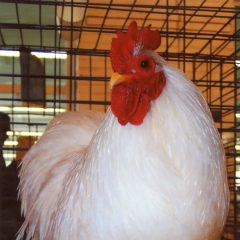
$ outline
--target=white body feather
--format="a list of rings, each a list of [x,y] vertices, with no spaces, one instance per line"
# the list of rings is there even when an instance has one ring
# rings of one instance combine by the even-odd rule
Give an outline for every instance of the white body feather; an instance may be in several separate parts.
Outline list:
[[[215,240],[220,238],[222,228],[226,219],[228,207],[228,191],[223,147],[218,133],[211,118],[208,107],[201,95],[193,84],[178,70],[165,63],[163,67],[167,80],[167,84],[159,98],[152,102],[151,108],[142,125],[136,126],[129,124],[121,126],[110,110],[101,123],[101,116],[90,112],[62,114],[54,119],[39,142],[32,148],[24,159],[22,164],[20,190],[23,209],[26,219],[19,236],[27,229],[27,239],[54,240],[155,240]]]

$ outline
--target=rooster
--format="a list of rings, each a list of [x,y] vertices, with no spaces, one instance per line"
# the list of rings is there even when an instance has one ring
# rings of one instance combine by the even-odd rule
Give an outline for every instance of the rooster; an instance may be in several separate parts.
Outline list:
[[[119,31],[112,41],[110,56],[114,72],[110,80],[111,92],[111,106],[105,115],[95,112],[83,110],[77,113],[71,112],[58,115],[50,123],[41,139],[32,147],[23,160],[20,175],[20,193],[25,220],[17,238],[21,239],[25,233],[26,239],[53,240],[150,240],[216,240],[220,238],[228,210],[228,190],[223,146],[207,105],[202,96],[193,83],[180,71],[168,64],[154,51],[159,47],[161,40],[159,31],[146,27],[139,29],[135,21],[130,24],[126,32]]]

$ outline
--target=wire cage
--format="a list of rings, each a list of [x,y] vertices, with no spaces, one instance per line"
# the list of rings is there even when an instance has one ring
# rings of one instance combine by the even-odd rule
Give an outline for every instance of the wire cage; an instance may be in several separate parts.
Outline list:
[[[58,113],[68,111],[78,111],[82,108],[86,108],[99,111],[105,111],[110,103],[109,77],[112,71],[109,56],[109,52],[111,41],[117,30],[124,30],[132,20],[136,20],[139,26],[151,25],[153,29],[161,30],[162,43],[158,51],[160,55],[172,64],[183,70],[187,75],[201,90],[209,105],[225,146],[230,192],[230,209],[227,223],[225,227],[222,239],[240,239],[240,140],[238,123],[240,118],[238,92],[238,83],[240,62],[238,41],[240,24],[238,8],[240,1],[219,0],[213,1],[201,0],[197,1],[183,0],[125,0],[121,1],[111,0],[0,0],[0,111],[8,114],[11,120],[11,129],[7,133],[8,138],[3,147],[3,155],[7,166],[14,160],[21,160],[28,149],[42,134],[48,122]]]

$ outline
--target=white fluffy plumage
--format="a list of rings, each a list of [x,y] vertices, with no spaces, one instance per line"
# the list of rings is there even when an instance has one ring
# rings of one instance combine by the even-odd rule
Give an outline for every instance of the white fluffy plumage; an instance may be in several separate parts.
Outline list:
[[[106,116],[84,110],[78,113],[65,113],[58,116],[51,122],[43,136],[31,149],[23,160],[21,171],[20,192],[25,221],[19,235],[20,239],[26,230],[27,239],[52,240],[154,240],[219,240],[228,210],[228,190],[225,165],[224,151],[220,137],[212,119],[207,104],[193,83],[187,79],[183,73],[159,59],[162,63],[167,82],[163,91],[159,98],[151,103],[151,109],[144,121],[140,126],[131,125],[121,126],[109,108]]]

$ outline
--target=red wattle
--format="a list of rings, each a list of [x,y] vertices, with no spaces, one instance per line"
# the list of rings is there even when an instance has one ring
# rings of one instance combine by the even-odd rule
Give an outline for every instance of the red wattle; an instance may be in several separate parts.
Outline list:
[[[161,93],[166,83],[166,80],[163,72],[160,72],[147,81],[142,81],[134,79],[117,85],[113,87],[112,92],[112,96],[111,109],[114,115],[117,117],[118,121],[121,125],[125,125],[129,122],[135,125],[140,125],[143,121],[146,115],[150,109],[150,105],[151,101],[156,99]]]
[[[136,111],[140,96],[141,91],[134,82],[126,82],[115,86],[112,90],[112,102],[111,107],[112,111],[116,117],[117,117],[119,122],[122,125],[126,125],[124,124],[128,123],[131,118],[131,117]]]
[[[144,94],[141,94],[136,111],[131,117],[129,121],[132,124],[136,125],[140,125],[143,121],[147,113],[149,112],[150,108],[150,101],[151,101],[148,95],[143,93]]]

